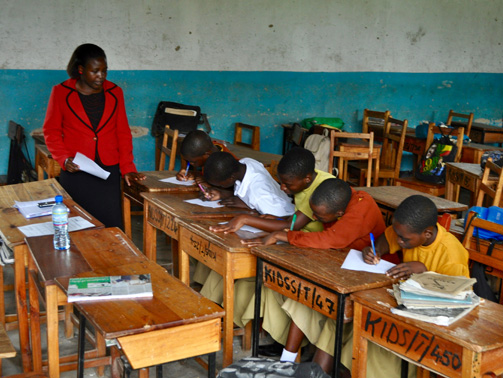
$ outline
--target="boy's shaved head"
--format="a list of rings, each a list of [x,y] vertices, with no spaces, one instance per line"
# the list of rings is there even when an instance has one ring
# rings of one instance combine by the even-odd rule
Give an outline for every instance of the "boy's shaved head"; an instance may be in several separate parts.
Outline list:
[[[351,198],[352,193],[349,184],[340,179],[334,178],[332,179],[328,179],[322,182],[314,191],[309,202],[316,206],[323,206],[330,212],[335,214],[336,212],[345,210]]]
[[[393,221],[409,227],[409,229],[415,233],[422,233],[427,227],[436,226],[438,219],[438,212],[434,203],[427,197],[420,195],[414,195],[405,199],[397,208],[394,214]]]
[[[183,140],[180,152],[182,156],[189,157],[198,157],[202,156],[213,148],[213,143],[210,136],[206,132],[202,130],[195,130],[188,133]]]
[[[231,178],[231,176],[239,171],[239,161],[235,159],[233,155],[227,152],[215,152],[207,159],[205,164],[204,171],[204,177],[207,182],[213,185],[220,186],[219,184]]]
[[[277,169],[278,175],[291,176],[298,178],[304,178],[309,174],[314,173],[315,167],[315,158],[311,151],[300,147],[295,147],[289,151],[283,156],[278,165]]]

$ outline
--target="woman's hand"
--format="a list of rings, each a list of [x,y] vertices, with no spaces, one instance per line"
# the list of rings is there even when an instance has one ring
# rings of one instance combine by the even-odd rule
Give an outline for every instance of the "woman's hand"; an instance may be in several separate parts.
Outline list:
[[[64,164],[65,166],[65,170],[71,173],[77,172],[80,171],[80,167],[77,164],[73,163],[73,157],[71,157],[66,159]]]
[[[411,274],[416,273],[422,273],[427,271],[426,266],[422,263],[417,261],[408,262],[399,264],[390,269],[386,273],[386,275],[395,278],[399,279],[403,279],[408,278]]]
[[[362,255],[364,262],[371,265],[375,265],[379,263],[380,259],[380,257],[374,254],[372,247],[368,246],[366,248],[365,246],[362,252]]]
[[[134,172],[130,172],[126,174],[125,173],[124,178],[125,180],[127,185],[130,186],[132,181],[140,181],[145,180],[146,176],[142,173]]]

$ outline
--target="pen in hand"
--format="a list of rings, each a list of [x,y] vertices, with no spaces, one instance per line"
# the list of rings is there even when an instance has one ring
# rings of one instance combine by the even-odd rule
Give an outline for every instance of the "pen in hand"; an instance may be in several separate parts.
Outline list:
[[[377,257],[376,252],[375,245],[375,241],[373,233],[370,233],[370,239],[373,252],[375,257]]]
[[[188,161],[187,164],[184,176],[186,179],[189,170],[190,164]]]
[[[290,227],[290,231],[293,231],[297,215],[296,213],[295,213],[292,218],[291,226]]]

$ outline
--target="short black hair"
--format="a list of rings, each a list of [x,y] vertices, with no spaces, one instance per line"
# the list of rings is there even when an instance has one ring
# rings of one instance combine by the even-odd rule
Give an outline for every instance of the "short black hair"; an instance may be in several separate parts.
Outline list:
[[[182,156],[189,157],[200,157],[213,148],[213,143],[210,136],[205,131],[201,130],[193,130],[186,135],[182,143],[180,152]]]
[[[330,213],[334,213],[345,210],[351,198],[352,192],[348,183],[338,178],[331,178],[323,181],[314,191],[310,199],[310,203],[316,206],[324,205]]]
[[[95,59],[102,58],[106,60],[106,55],[103,49],[98,46],[94,44],[87,43],[81,45],[77,47],[73,53],[67,66],[67,73],[71,78],[78,79],[80,76],[78,69],[78,66],[85,66],[87,62],[91,59]]]
[[[394,213],[393,221],[408,226],[411,231],[415,233],[422,233],[427,228],[431,226],[435,226],[438,220],[438,213],[437,208],[433,201],[426,197],[421,195],[414,195],[403,200]]]
[[[315,158],[312,152],[304,148],[300,147],[293,148],[284,155],[280,161],[277,168],[278,175],[292,176],[300,179],[305,178],[309,173],[314,173],[315,167]]]
[[[218,186],[224,181],[228,180],[233,174],[238,172],[240,163],[233,155],[227,152],[215,152],[209,156],[205,164],[204,171],[204,177],[207,182],[213,185]]]

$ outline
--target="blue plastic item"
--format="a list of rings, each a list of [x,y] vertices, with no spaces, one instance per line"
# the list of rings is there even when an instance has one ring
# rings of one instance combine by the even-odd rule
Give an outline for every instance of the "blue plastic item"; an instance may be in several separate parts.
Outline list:
[[[480,218],[498,224],[503,225],[503,208],[492,206],[488,208],[484,207],[480,207],[474,206],[468,210],[467,214],[472,211],[478,213]],[[477,236],[482,239],[488,239],[503,240],[503,235],[486,230],[477,228],[475,228],[474,231],[473,236]],[[467,216],[465,219],[465,229],[466,227],[466,220]],[[476,233],[478,229],[478,234]]]

